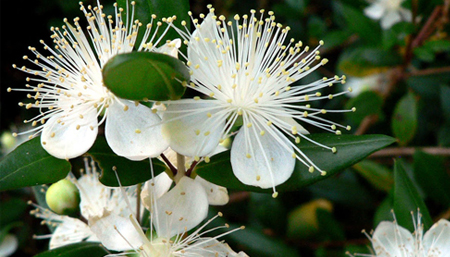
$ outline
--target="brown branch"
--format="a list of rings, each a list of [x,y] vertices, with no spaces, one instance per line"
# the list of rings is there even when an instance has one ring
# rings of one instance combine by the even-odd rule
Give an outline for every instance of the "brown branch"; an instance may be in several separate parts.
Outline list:
[[[413,71],[406,75],[407,76],[423,76],[435,74],[441,73],[445,73],[450,72],[450,66],[448,67],[430,68],[428,69]]]
[[[386,148],[378,151],[369,156],[369,158],[381,158],[385,157],[406,156],[404,155],[409,156],[414,154],[416,150],[419,150],[429,154],[436,155],[450,156],[450,148],[438,147],[392,147],[390,148]]]
[[[379,118],[378,115],[369,115],[364,118],[357,129],[354,134],[357,135],[363,135],[371,126],[377,122]]]
[[[443,10],[443,6],[436,6],[432,13],[419,33],[415,38],[412,43],[412,48],[414,48],[420,46],[424,42],[435,29],[438,26],[437,21],[438,18],[441,14]]]
[[[249,198],[250,194],[250,193],[246,191],[241,191],[243,192],[235,192],[229,195],[229,201],[228,203],[240,202],[245,200]]]

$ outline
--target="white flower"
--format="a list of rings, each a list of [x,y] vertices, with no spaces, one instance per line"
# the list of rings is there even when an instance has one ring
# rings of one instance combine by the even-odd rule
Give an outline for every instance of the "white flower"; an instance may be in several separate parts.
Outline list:
[[[370,6],[364,9],[364,12],[369,18],[377,20],[381,20],[381,27],[386,30],[393,26],[395,24],[403,20],[409,22],[412,20],[412,16],[411,11],[402,7],[401,4],[406,0],[375,0]]]
[[[24,89],[8,89],[8,91],[26,91],[32,102],[18,104],[28,109],[33,108],[39,109],[39,115],[24,122],[32,124],[35,128],[26,133],[33,133],[30,138],[41,132],[41,144],[52,155],[58,158],[73,158],[84,154],[94,143],[100,124],[105,123],[105,135],[109,145],[115,153],[133,160],[140,160],[158,155],[167,148],[167,144],[161,137],[161,127],[156,125],[160,122],[160,118],[145,106],[135,102],[118,98],[102,84],[102,69],[109,59],[117,54],[131,52],[134,47],[139,51],[153,51],[166,53],[177,57],[177,49],[182,42],[178,39],[156,49],[160,39],[155,40],[156,30],[154,35],[150,35],[154,17],[148,26],[141,45],[135,46],[137,35],[142,25],[139,21],[133,21],[134,9],[134,1],[131,10],[127,10],[127,16],[123,17],[123,9],[116,6],[114,16],[103,14],[103,6],[91,7],[86,8],[80,3],[88,24],[86,32],[80,27],[79,18],[74,19],[74,26],[64,19],[65,24],[61,29],[51,27],[54,49],[41,41],[47,53],[41,53],[34,47],[28,47],[36,58],[23,56],[39,69],[13,66],[33,76],[25,80],[33,82]],[[162,24],[158,21],[157,28]]]
[[[18,241],[17,237],[11,234],[5,234],[0,244],[0,257],[6,257],[11,255],[17,250],[18,246]]]
[[[140,239],[131,239],[126,235],[124,235],[121,228],[116,228],[116,233],[122,236],[130,244],[128,250],[132,250],[140,255],[138,256],[147,257],[199,256],[221,257],[232,256],[248,256],[242,252],[237,254],[224,243],[218,241],[217,238],[243,228],[234,229],[216,237],[203,237],[204,234],[216,229],[229,227],[224,226],[205,231],[201,230],[217,216],[210,220],[188,235],[188,231],[195,227],[206,218],[207,212],[207,197],[203,188],[192,179],[184,176],[173,189],[157,198],[158,194],[155,181],[149,185],[150,189],[150,218],[153,225],[147,233],[149,236],[145,235],[134,216],[130,215],[130,222],[134,225],[135,229],[140,235]],[[96,233],[102,243],[112,234],[106,233]],[[121,253],[119,254],[111,254],[108,256],[122,256],[130,253]],[[140,245],[134,246],[138,241]],[[222,216],[219,212],[218,216]]]
[[[352,88],[352,91],[348,93],[348,97],[355,97],[361,93],[368,90],[372,90],[382,92],[387,89],[389,83],[391,83],[393,73],[391,69],[391,71],[382,72],[367,76],[363,77],[347,77],[346,86]]]
[[[275,23],[273,13],[269,11],[269,17],[263,18],[263,10],[259,19],[255,11],[251,10],[251,15],[235,16],[235,22],[226,22],[224,16],[216,17],[212,7],[208,5],[210,12],[200,24],[197,19],[193,19],[196,30],[191,34],[187,31],[177,30],[184,39],[188,49],[187,64],[190,68],[191,80],[189,87],[212,99],[205,100],[198,97],[166,102],[167,110],[163,112],[163,134],[174,151],[187,156],[193,156],[196,160],[212,152],[220,142],[227,138],[237,120],[242,120],[243,125],[237,133],[231,148],[231,162],[234,174],[242,183],[263,188],[272,188],[286,181],[292,174],[296,159],[308,166],[311,172],[316,169],[325,174],[297,146],[301,138],[311,140],[303,135],[308,133],[297,121],[310,124],[337,134],[341,133],[336,127],[349,128],[324,119],[319,115],[329,112],[339,111],[314,108],[308,103],[315,100],[330,99],[343,93],[324,95],[317,91],[337,83],[345,83],[345,77],[326,78],[304,85],[291,85],[327,63],[327,59],[321,59],[318,49],[301,48],[303,43],[290,40],[287,46],[283,44],[290,29]],[[321,146],[335,153],[335,147]]]
[[[109,188],[100,183],[94,161],[89,165],[88,160],[85,158],[85,172],[78,180],[71,176],[68,178],[79,188],[81,202],[80,203],[81,216],[90,223],[88,224],[81,220],[64,215],[59,215],[54,213],[49,210],[36,205],[37,208],[30,213],[44,220],[42,224],[48,224],[55,227],[54,232],[50,235],[35,236],[38,238],[50,238],[50,249],[73,243],[84,241],[93,241],[100,242],[95,234],[95,230],[102,229],[106,232],[106,229],[101,226],[105,223],[110,224],[112,223],[119,228],[130,238],[139,238],[128,218],[131,213],[127,203],[136,210],[136,186],[125,188],[122,193],[121,188]],[[122,250],[129,245],[120,235],[114,237],[110,237],[109,246],[114,250]]]
[[[375,255],[361,255],[356,254],[355,256],[392,257],[394,256],[403,257],[450,257],[450,221],[442,219],[436,223],[423,235],[423,224],[421,224],[421,217],[419,212],[417,219],[417,224],[415,219],[414,222],[415,231],[411,234],[408,230],[398,225],[396,221],[392,222],[384,221],[378,225],[371,238],[368,236],[372,243],[372,246],[375,252]]]
[[[142,202],[146,208],[150,209],[151,197],[152,197],[151,190],[155,191],[156,195],[156,200],[168,191],[173,183],[173,180],[166,174],[168,173],[163,172],[155,177],[154,180],[150,180],[145,183],[142,189],[141,196]],[[206,193],[208,202],[205,204],[214,205],[224,205],[228,203],[229,199],[228,192],[226,188],[209,182],[197,175],[194,180],[194,182],[202,186]],[[166,162],[167,167],[178,167],[177,162],[177,154],[172,149],[168,148],[163,154],[165,158],[164,162]],[[190,169],[193,160],[189,157],[185,159],[185,165],[186,169]],[[226,148],[219,146],[213,154],[217,154],[226,150]],[[149,187],[153,183],[155,187]]]

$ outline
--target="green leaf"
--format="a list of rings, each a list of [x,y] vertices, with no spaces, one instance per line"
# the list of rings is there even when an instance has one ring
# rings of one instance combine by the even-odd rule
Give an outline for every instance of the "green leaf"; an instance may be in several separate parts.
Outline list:
[[[433,222],[426,206],[423,200],[420,196],[418,191],[405,171],[401,161],[396,161],[394,165],[394,211],[399,225],[407,229],[412,232],[414,231],[413,216],[410,214],[415,212],[414,217],[416,220],[417,216],[417,210],[419,210],[422,215],[422,222],[424,225],[424,230],[428,230],[433,223]]]
[[[168,1],[160,0],[133,0],[135,3],[135,8],[134,19],[138,19],[143,25],[139,32],[138,38],[136,42],[140,43],[144,34],[146,25],[151,22],[152,18],[151,19],[152,14],[158,15],[156,21],[160,21],[163,18],[167,17],[171,17],[175,15],[178,19],[173,24],[181,29],[181,21],[185,20],[187,23],[186,27],[189,29],[190,27],[190,19],[188,12],[190,9],[189,0],[172,0]],[[177,32],[173,29],[169,29],[161,40],[160,42],[164,43],[168,40],[172,40],[180,37]],[[128,0],[117,0],[119,6],[124,8],[125,11],[128,10],[127,5],[130,1]],[[167,26],[164,22],[158,29],[157,38],[159,38],[166,29]],[[155,28],[157,27],[154,20],[153,27]],[[153,35],[154,30],[153,30],[151,35]]]
[[[110,253],[103,247],[102,247],[100,243],[84,242],[80,243],[76,243],[61,247],[41,253],[34,257],[77,257],[81,256],[86,257],[102,257],[107,255]]]
[[[156,101],[171,100],[179,99],[184,94],[185,88],[180,81],[189,81],[190,77],[188,70],[182,62],[175,58],[165,54],[150,52],[133,52],[131,53],[117,55],[110,59],[103,69],[102,73],[105,85],[115,94],[120,97],[132,100],[142,100],[145,98]]]
[[[413,33],[415,29],[414,25],[410,22],[399,22],[391,27],[391,28],[387,30],[383,30],[383,45],[384,49],[389,49],[396,45],[405,46],[405,42],[406,42],[405,38],[409,35]]]
[[[119,186],[113,167],[115,168],[120,180],[122,186],[129,186],[144,182],[151,179],[150,163],[148,159],[141,161],[132,161],[126,158],[118,156],[110,149],[104,137],[98,137],[92,148],[87,153],[98,163],[102,171],[100,178],[100,182],[105,185],[115,187]],[[164,163],[156,159],[152,159],[153,167],[155,176],[163,172],[166,168]]]
[[[441,106],[443,113],[444,118],[448,121],[450,121],[450,86],[446,85],[440,85],[440,94]]]
[[[395,142],[393,138],[383,135],[364,135],[360,136],[348,135],[343,135],[339,136],[328,134],[312,134],[309,138],[322,144],[337,148],[337,153],[333,154],[330,150],[325,149],[306,140],[302,140],[299,147],[316,165],[328,173],[323,177],[318,171],[310,173],[305,165],[297,161],[291,178],[283,184],[277,187],[277,191],[294,191],[327,178],[358,162],[374,152]],[[203,178],[211,182],[231,189],[260,192],[272,193],[272,189],[262,189],[257,187],[245,185],[236,178],[233,173],[230,161],[230,152],[228,151],[212,157],[210,163],[200,163],[196,169],[197,174]]]
[[[394,190],[392,189],[386,198],[379,204],[377,208],[374,216],[373,227],[376,228],[380,222],[385,221],[394,221],[394,217],[392,212],[394,209],[394,199],[393,201],[394,195]]]
[[[340,56],[340,60],[338,64],[338,68],[346,74],[351,76],[362,77],[370,75],[384,71],[388,67],[392,67],[398,65],[402,63],[402,58],[397,52],[393,51],[385,50],[380,48],[366,47],[357,47],[355,48],[350,48],[344,51],[342,55]]]
[[[393,174],[389,169],[384,166],[372,161],[368,160],[363,160],[352,167],[370,183],[376,188],[384,191],[389,192],[393,185]]]
[[[65,160],[56,158],[47,153],[42,147],[40,141],[40,137],[36,137],[22,144],[9,154],[0,160],[0,191],[7,190],[56,182],[66,177],[71,169],[71,166],[69,162]]]
[[[346,22],[348,29],[356,33],[368,44],[376,45],[380,42],[381,34],[381,30],[379,25],[374,21],[367,17],[359,10],[348,5],[344,4],[336,4],[338,12],[342,15]]]
[[[410,92],[400,99],[395,108],[392,118],[392,129],[394,134],[399,141],[399,145],[405,145],[414,138],[416,133],[418,120],[417,117],[417,105],[414,93]]]
[[[414,155],[414,173],[416,180],[427,195],[437,202],[445,205],[450,208],[450,177],[447,173],[445,167],[443,159],[439,157],[431,155],[425,153],[420,151],[416,151]]]
[[[353,107],[355,107],[357,111],[356,112],[346,113],[346,117],[349,122],[353,125],[359,125],[364,118],[370,115],[375,115],[382,116],[382,110],[383,100],[381,96],[377,93],[372,91],[365,91],[361,93],[356,97],[351,99],[347,102],[346,107],[350,109]]]
[[[227,243],[229,241],[245,247],[245,253],[250,256],[271,257],[283,257],[287,256],[292,257],[298,257],[299,255],[296,250],[296,249],[287,245],[281,240],[277,238],[273,238],[265,235],[263,232],[250,227],[246,227],[245,229],[228,235]],[[232,229],[233,227],[231,224],[230,226]]]

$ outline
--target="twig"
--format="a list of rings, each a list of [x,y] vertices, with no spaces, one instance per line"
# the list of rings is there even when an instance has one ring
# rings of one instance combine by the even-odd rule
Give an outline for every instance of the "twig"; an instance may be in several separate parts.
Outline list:
[[[136,194],[137,200],[136,198],[137,203],[136,210],[136,219],[138,222],[142,222],[140,220],[140,211],[141,199],[140,197],[142,188],[140,187],[142,187],[141,183],[138,183],[137,186],[136,190]]]
[[[243,192],[237,192],[230,194],[229,199],[229,203],[240,202],[245,200],[249,198],[250,194],[250,193],[246,191],[241,191]]]
[[[406,156],[413,155],[417,149],[418,150],[419,150],[429,154],[435,155],[450,156],[450,148],[438,147],[393,147],[389,148],[386,148],[378,151],[369,156],[369,158],[378,158],[387,157],[402,156]]]
[[[370,115],[365,117],[357,129],[354,134],[357,135],[361,135],[365,133],[369,128],[371,126],[377,122],[379,118],[378,115],[374,114],[375,115]]]
[[[412,42],[412,48],[414,48],[420,46],[423,42],[434,30],[437,26],[437,25],[436,21],[443,10],[442,6],[436,6],[432,13],[419,33]]]
[[[406,75],[407,76],[423,76],[435,74],[441,73],[445,73],[450,72],[450,67],[441,67],[437,68],[432,68],[421,70],[413,71]]]

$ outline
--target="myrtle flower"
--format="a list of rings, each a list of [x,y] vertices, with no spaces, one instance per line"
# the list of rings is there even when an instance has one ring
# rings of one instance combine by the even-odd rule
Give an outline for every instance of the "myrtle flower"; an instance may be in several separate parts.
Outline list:
[[[396,219],[394,222],[384,221],[379,224],[371,237],[367,233],[375,253],[374,255],[361,254],[357,254],[354,256],[362,256],[385,257],[393,256],[412,257],[446,257],[450,256],[450,221],[442,219],[436,223],[424,234],[423,224],[421,222],[421,216],[419,212],[416,219],[413,218],[415,232],[411,234],[411,232],[397,224]]]
[[[52,155],[58,158],[73,158],[84,154],[94,143],[100,124],[105,123],[105,135],[109,145],[115,153],[133,160],[140,160],[158,155],[167,148],[167,143],[161,139],[160,126],[154,125],[160,123],[160,118],[144,105],[117,97],[104,86],[102,79],[102,69],[109,59],[118,54],[131,52],[135,48],[139,51],[153,51],[165,53],[177,57],[177,48],[182,42],[178,39],[157,48],[161,38],[155,39],[158,29],[162,23],[153,21],[157,17],[152,15],[152,21],[148,24],[141,45],[135,45],[138,32],[143,26],[138,20],[134,20],[134,2],[132,2],[131,10],[127,10],[127,15],[123,18],[123,9],[115,5],[114,16],[105,14],[100,3],[95,7],[80,5],[88,24],[86,32],[80,27],[79,18],[75,18],[73,26],[64,18],[65,25],[60,28],[51,28],[54,48],[40,40],[46,53],[41,53],[36,47],[29,47],[35,58],[24,56],[25,60],[32,62],[37,68],[33,68],[13,66],[33,76],[26,79],[30,83],[23,89],[8,89],[8,91],[24,91],[32,102],[19,104],[27,109],[34,108],[39,109],[39,114],[24,123],[31,123],[34,128],[26,132],[32,134],[30,138],[41,132],[41,144]],[[158,25],[153,35],[149,34],[154,25]]]
[[[309,133],[298,122],[312,125],[337,134],[342,133],[338,128],[351,129],[320,117],[327,112],[343,112],[339,110],[328,110],[311,107],[311,102],[335,97],[345,93],[323,95],[319,90],[345,81],[345,77],[326,78],[303,85],[293,84],[327,63],[328,59],[322,59],[318,50],[323,42],[313,50],[291,39],[287,45],[283,45],[290,29],[276,22],[272,11],[265,19],[263,9],[259,17],[253,9],[250,15],[234,16],[234,22],[226,20],[224,16],[216,17],[213,7],[209,6],[209,14],[200,16],[204,21],[193,20],[196,29],[192,34],[188,31],[177,29],[187,47],[187,66],[189,67],[192,81],[188,86],[210,99],[204,99],[199,96],[166,103],[167,109],[163,114],[163,134],[174,151],[187,156],[192,156],[197,160],[213,151],[220,142],[227,138],[237,121],[242,121],[243,125],[236,134],[231,149],[231,163],[235,176],[245,184],[266,188],[273,187],[275,196],[275,186],[285,182],[292,174],[296,158],[308,167],[310,171],[318,170],[323,174],[327,173],[314,164],[301,150],[297,145],[301,139],[311,140],[304,135]],[[336,152],[335,148],[315,143],[331,151]]]
[[[155,191],[157,199],[163,195],[169,190],[172,185],[174,181],[166,174],[168,173],[163,172],[155,177],[154,180],[150,180],[145,183],[142,189],[141,196],[142,202],[146,208],[150,208],[149,202],[152,196],[151,191]],[[200,186],[205,190],[207,197],[207,202],[203,203],[206,205],[224,205],[228,203],[229,199],[228,192],[226,188],[209,182],[197,175],[194,179],[197,187]],[[178,167],[177,162],[177,154],[170,148],[163,152],[165,159],[161,159],[166,163],[168,167]],[[185,165],[186,169],[191,168],[193,159],[189,157],[185,159]],[[226,150],[226,148],[219,146],[213,154],[217,154]],[[151,183],[155,183],[154,188],[150,187]]]
[[[130,221],[134,226],[136,231],[140,234],[140,238],[136,242],[127,237],[120,228],[116,228],[116,233],[122,236],[129,244],[128,250],[134,252],[127,252],[116,254],[111,254],[107,256],[121,256],[136,253],[143,257],[164,256],[172,257],[177,256],[207,256],[214,257],[239,256],[243,257],[247,256],[244,252],[236,253],[226,244],[217,240],[220,237],[238,230],[243,229],[243,227],[230,230],[216,237],[204,237],[205,234],[217,229],[228,228],[228,225],[218,227],[204,231],[202,231],[212,220],[223,215],[220,213],[191,233],[187,232],[199,224],[206,218],[207,210],[202,202],[206,201],[206,194],[202,188],[191,178],[184,176],[180,180],[175,187],[157,199],[157,182],[153,179],[149,186],[151,192],[148,204],[149,204],[150,217],[152,225],[146,235],[133,215],[130,216]],[[98,234],[102,243],[112,235],[105,233]],[[133,246],[138,242],[139,246]]]
[[[55,227],[54,233],[47,235],[34,236],[39,239],[50,238],[50,249],[59,247],[73,243],[84,241],[89,241],[100,242],[94,231],[100,228],[102,224],[112,222],[123,231],[129,238],[138,237],[128,219],[131,213],[126,201],[128,201],[128,204],[136,209],[136,186],[125,188],[122,193],[121,188],[109,188],[100,183],[98,179],[98,173],[95,167],[95,163],[85,159],[85,168],[81,177],[77,180],[72,174],[68,177],[77,187],[80,193],[80,208],[82,219],[74,218],[65,215],[61,215],[29,202],[37,208],[30,213],[39,218],[43,219],[42,223]],[[116,246],[114,250],[124,250],[120,246],[127,243],[119,236],[111,238],[112,245]]]
[[[410,22],[412,19],[412,15],[410,10],[406,9],[401,6],[405,0],[374,0],[370,6],[364,9],[365,15],[372,19],[377,20],[381,20],[381,27],[386,30],[393,26],[395,24],[401,21],[406,21]]]
[[[5,257],[12,255],[17,249],[18,247],[18,240],[16,236],[12,234],[5,234],[3,237],[2,241],[0,243],[0,256]]]
[[[352,88],[352,91],[347,94],[350,97],[356,97],[361,93],[365,91],[371,90],[383,93],[391,82],[393,78],[393,69],[388,71],[382,72],[362,77],[348,77],[347,79],[346,86]]]

